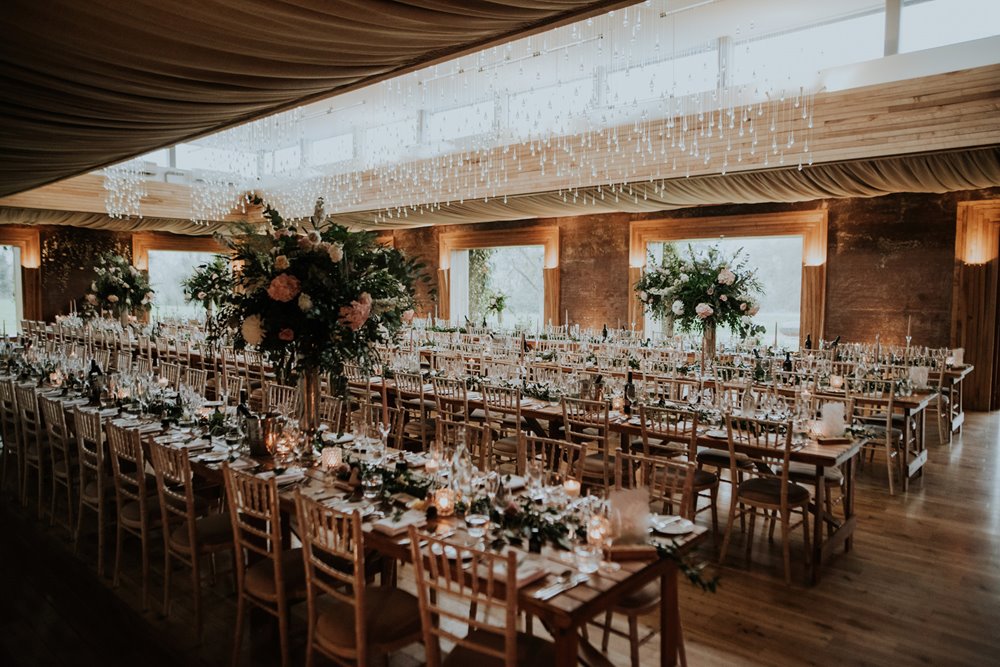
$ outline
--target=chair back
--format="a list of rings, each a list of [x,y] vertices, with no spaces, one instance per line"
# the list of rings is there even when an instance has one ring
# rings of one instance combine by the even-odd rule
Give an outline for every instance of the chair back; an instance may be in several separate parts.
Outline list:
[[[5,449],[9,445],[13,451],[20,441],[20,423],[17,406],[14,381],[9,379],[0,381],[0,434],[5,444]]]
[[[64,475],[68,475],[69,471],[71,451],[70,438],[64,411],[60,401],[41,395],[39,402],[49,446],[54,454],[59,453],[53,463]]]
[[[671,456],[679,454],[679,448],[683,448],[687,455],[689,461],[694,461],[697,453],[697,439],[698,413],[679,408],[640,405],[640,422],[644,455],[659,455]]]
[[[441,447],[454,449],[458,442],[460,437],[464,437],[466,448],[469,453],[472,463],[481,470],[489,469],[492,459],[491,440],[492,442],[491,431],[487,426],[440,417],[436,421],[436,441]]]
[[[486,421],[492,424],[499,424],[508,416],[513,416],[519,428],[521,416],[521,392],[519,388],[493,385],[484,382],[482,391]]]
[[[541,463],[548,476],[548,482],[552,483],[560,480],[573,479],[583,483],[584,471],[584,462],[587,455],[587,449],[585,445],[569,442],[565,440],[545,438],[529,434],[521,436],[518,459],[518,472],[522,475],[527,474],[528,463],[535,462]]]
[[[789,485],[789,463],[792,444],[792,423],[788,421],[777,421],[732,415],[728,415],[726,419],[728,442],[730,454],[730,469],[731,479],[739,479],[737,452],[743,452],[753,463],[753,474],[762,477],[777,479],[781,482],[781,501],[783,506],[787,501],[787,493]]]
[[[207,384],[207,371],[203,369],[186,368],[184,371],[181,382],[201,396],[205,396]]]
[[[245,379],[233,372],[216,377],[221,377],[218,395],[219,399],[225,398],[225,404],[231,406],[238,405],[242,391],[245,389]]]
[[[170,387],[177,389],[180,382],[182,369],[179,364],[168,362],[160,361],[158,371],[160,376],[167,378]]]
[[[123,349],[117,352],[115,362],[115,368],[119,373],[131,371],[132,361],[132,351]]]
[[[517,663],[517,555],[512,549],[505,556],[418,533],[412,526],[410,536],[427,663],[428,667],[438,667],[442,662],[440,643],[442,639],[481,655],[484,660],[503,661],[504,667],[514,667]],[[480,637],[490,637],[493,641],[480,639],[473,641],[468,636],[474,632]],[[459,628],[466,628],[466,633],[460,633]]]
[[[469,414],[467,394],[467,385],[465,379],[459,379],[437,376],[433,378],[434,391],[437,411],[441,417],[457,421],[467,419]]]
[[[120,427],[109,421],[106,425],[106,432],[114,477],[115,487],[119,508],[129,501],[139,502],[139,517],[148,517],[146,509],[148,494],[147,489],[146,462],[140,435],[137,430]]]
[[[39,407],[37,394],[34,387],[30,385],[15,384],[14,388],[18,419],[20,423],[22,441],[25,445],[34,444],[40,448],[44,431],[42,423],[42,418]]]
[[[319,417],[320,421],[328,426],[334,433],[339,432],[343,424],[342,420],[343,412],[343,401],[339,398],[325,394],[321,394],[319,406]]]
[[[264,412],[276,412],[286,415],[295,415],[298,409],[299,400],[299,396],[297,387],[278,384],[279,383],[267,383],[264,400]]]
[[[193,485],[193,477],[188,453],[183,448],[176,448],[166,444],[161,444],[150,440],[150,458],[155,475],[163,525],[167,526],[181,522],[185,524],[188,534],[188,545],[197,545],[196,536],[196,516]]]
[[[105,475],[105,440],[102,420],[100,414],[97,410],[81,410],[79,406],[74,406],[74,426],[79,462],[81,469],[81,488],[83,488],[83,478],[87,472],[93,475],[98,482],[99,492],[103,493],[103,487]]]
[[[376,437],[380,434],[379,427],[388,424],[387,446],[398,449],[402,449],[403,427],[404,412],[398,408],[375,403],[368,402],[361,405],[361,418],[371,431],[372,435]]]
[[[650,456],[639,454],[630,454],[619,449],[615,456],[616,473],[615,478],[615,489],[625,489],[646,488],[649,492],[651,504],[655,504],[660,513],[680,515],[693,520],[693,483],[697,465],[690,462],[681,462],[660,456]]]
[[[296,503],[300,538],[302,542],[306,576],[308,611],[311,625],[315,622],[317,611],[317,598],[322,595],[351,606],[354,612],[353,626],[355,631],[354,652],[350,656],[360,665],[367,664],[367,653],[365,553],[361,513],[356,510],[352,513],[339,512],[296,491]]]

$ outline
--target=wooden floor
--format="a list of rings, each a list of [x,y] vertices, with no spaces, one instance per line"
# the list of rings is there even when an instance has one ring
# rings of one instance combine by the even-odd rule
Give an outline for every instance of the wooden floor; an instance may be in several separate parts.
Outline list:
[[[779,540],[769,545],[765,535],[754,546],[752,567],[747,568],[738,531],[717,594],[706,594],[682,584],[682,611],[688,661],[690,665],[911,664],[983,665],[1000,663],[1000,438],[1000,413],[969,414],[964,433],[951,447],[932,443],[925,478],[904,495],[889,496],[882,466],[868,467],[860,477],[858,500],[859,528],[853,553],[839,556],[826,570],[824,579],[817,587],[805,587],[801,533],[793,535],[793,586],[783,584]],[[38,524],[33,515],[5,499],[0,514],[0,665],[217,665],[229,661],[235,609],[228,569],[222,564],[216,585],[206,585],[206,632],[202,642],[193,636],[190,597],[183,576],[175,577],[174,607],[168,619],[155,609],[140,611],[137,548],[132,548],[122,586],[116,589],[96,576],[94,540],[85,540],[76,556],[63,530]],[[255,619],[246,635],[241,664],[275,664],[277,635],[268,619]],[[305,625],[299,608],[293,625],[294,661],[302,663]],[[392,656],[393,667],[411,667],[422,662],[423,650],[417,646]],[[628,665],[627,645],[614,638],[610,657],[618,664]],[[642,647],[642,664],[658,663],[655,640]],[[153,567],[153,599],[160,600],[162,568]],[[409,568],[403,570],[401,585],[412,589]],[[707,545],[702,557],[713,557]]]

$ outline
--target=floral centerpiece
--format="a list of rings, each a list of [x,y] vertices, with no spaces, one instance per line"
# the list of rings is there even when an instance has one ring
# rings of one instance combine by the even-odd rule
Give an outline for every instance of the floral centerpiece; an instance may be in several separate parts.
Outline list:
[[[216,321],[232,332],[234,345],[239,350],[251,345],[265,354],[283,379],[298,378],[303,394],[303,427],[307,432],[316,428],[319,373],[331,373],[340,394],[347,392],[343,367],[348,361],[370,368],[377,359],[376,345],[392,343],[403,325],[413,319],[414,281],[427,278],[421,274],[422,265],[406,258],[399,250],[379,244],[373,232],[353,232],[326,219],[321,198],[311,219],[297,222],[284,220],[279,212],[267,205],[264,211],[264,229],[247,226],[227,241],[235,261],[234,290],[224,298]]]
[[[494,292],[490,294],[485,306],[485,311],[488,313],[493,313],[498,317],[498,322],[502,323],[502,314],[506,307],[507,295],[501,292]]]
[[[704,336],[705,351],[710,358],[714,356],[716,328],[723,325],[742,338],[760,333],[765,329],[751,320],[760,308],[757,298],[763,292],[755,270],[747,266],[747,258],[741,248],[729,257],[715,244],[698,253],[689,243],[686,255],[681,256],[670,245],[666,245],[663,258],[659,265],[648,267],[635,287],[639,299],[655,319],[671,318],[681,331],[701,331]]]
[[[100,311],[109,311],[122,319],[123,326],[128,323],[128,316],[136,312],[146,312],[151,308],[154,295],[147,275],[133,266],[130,261],[119,255],[112,252],[105,252],[98,256],[97,264],[94,268],[96,275],[84,300],[84,312],[96,314]]]
[[[198,266],[190,276],[181,283],[187,301],[201,303],[210,315],[213,307],[222,303],[233,291],[233,278],[229,258],[224,255],[216,255],[211,262]]]

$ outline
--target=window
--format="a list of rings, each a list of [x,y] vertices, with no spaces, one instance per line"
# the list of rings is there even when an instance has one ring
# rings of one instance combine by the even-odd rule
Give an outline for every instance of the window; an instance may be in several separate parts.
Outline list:
[[[464,323],[466,317],[476,324],[485,320],[491,325],[535,327],[542,323],[544,306],[544,268],[545,248],[541,245],[451,250],[451,268],[450,315],[453,322]],[[489,309],[489,305],[500,294],[505,299],[504,310],[499,314]]]
[[[257,154],[249,151],[229,150],[193,144],[181,144],[176,145],[176,168],[190,170],[222,171],[227,174],[236,174],[246,177],[257,177]]]
[[[311,165],[325,165],[353,159],[353,134],[342,134],[313,141],[311,145]]]
[[[647,249],[649,257],[648,265],[658,264],[662,258],[665,244],[671,244],[680,255],[686,256],[689,244],[696,253],[706,250],[709,246],[717,244],[725,255],[731,255],[742,248],[749,267],[757,268],[757,273],[763,289],[763,295],[759,298],[760,310],[754,318],[755,323],[765,327],[767,333],[764,338],[764,343],[773,343],[777,331],[778,346],[790,349],[797,349],[799,342],[803,252],[803,237],[798,235],[782,236],[706,239],[648,243]],[[654,321],[647,313],[645,323],[646,331],[662,331],[663,323]],[[727,331],[719,329],[718,334],[720,342],[725,342],[731,334]]]
[[[495,105],[493,100],[427,114],[425,122],[423,142],[432,144],[486,133],[492,131],[495,117]]]
[[[154,319],[174,318],[187,319],[203,319],[205,310],[201,304],[185,302],[181,282],[190,276],[196,266],[210,262],[216,253],[205,252],[165,250],[148,250],[148,263],[150,283],[155,293],[153,312]]]
[[[901,13],[899,51],[903,53],[964,42],[1000,34],[1000,4],[995,0],[909,0],[903,4]]]
[[[20,259],[20,247],[11,245],[0,245],[0,323],[2,323],[2,331],[12,334],[18,331],[19,324],[23,317],[22,306]]]

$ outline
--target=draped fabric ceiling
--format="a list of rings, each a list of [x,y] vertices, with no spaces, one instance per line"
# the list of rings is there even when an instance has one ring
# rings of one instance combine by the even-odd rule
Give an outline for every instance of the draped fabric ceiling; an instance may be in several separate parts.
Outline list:
[[[161,0],[6,0],[0,4],[0,22],[5,27],[0,54],[0,196],[15,193],[110,164],[282,109],[370,83],[421,65],[536,29],[635,2],[616,0],[201,0],[197,2],[165,2]]]
[[[669,210],[694,206],[734,203],[796,202],[829,198],[873,197],[898,192],[918,192],[937,193],[1000,187],[1000,147],[819,165],[801,169],[793,168],[665,181],[662,187],[638,182],[617,195],[604,187],[602,200],[597,188],[580,190],[577,202],[570,195],[554,192],[509,197],[505,205],[498,199],[470,201],[444,206],[436,212],[400,219],[396,225],[372,224],[373,212],[360,212],[331,216],[335,222],[353,227],[383,230],[428,225],[470,223],[621,212],[640,212]],[[163,218],[113,219],[103,214],[56,211],[6,207],[0,209],[0,224],[63,225],[122,231],[166,231],[180,234],[199,235],[230,231],[231,226],[224,223],[196,224],[188,220]],[[582,203],[584,193],[589,203]]]

